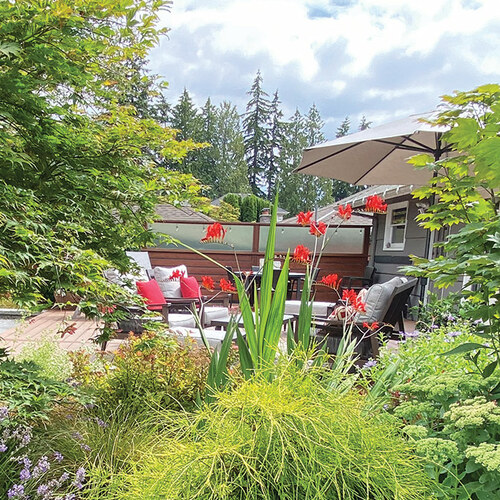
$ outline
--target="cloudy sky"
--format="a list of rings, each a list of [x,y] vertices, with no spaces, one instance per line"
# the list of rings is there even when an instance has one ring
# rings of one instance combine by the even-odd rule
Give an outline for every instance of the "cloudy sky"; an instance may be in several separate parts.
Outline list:
[[[297,106],[304,114],[314,102],[325,121],[324,133],[331,139],[343,118],[348,114],[355,127],[363,114],[376,125],[410,114],[432,110],[438,104],[440,95],[458,90],[469,90],[481,84],[500,82],[500,0],[174,0],[171,12],[163,15],[163,24],[172,30],[152,53],[150,66],[153,71],[164,76],[169,83],[168,98],[172,103],[186,87],[200,106],[210,96],[215,103],[230,99],[243,112],[248,98],[247,94],[259,68],[263,77],[263,87],[270,95],[278,88],[286,118],[291,116]]]

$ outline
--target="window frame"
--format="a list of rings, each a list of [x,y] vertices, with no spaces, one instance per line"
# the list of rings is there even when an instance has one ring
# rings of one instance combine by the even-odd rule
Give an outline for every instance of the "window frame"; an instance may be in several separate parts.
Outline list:
[[[386,216],[384,232],[383,251],[404,251],[405,246],[406,242],[406,234],[408,225],[409,201],[402,201],[404,202],[395,203],[388,206]],[[392,216],[393,212],[404,207],[406,210],[406,215],[404,227],[403,238],[403,243],[391,243],[392,233],[392,228],[395,226],[391,224]]]

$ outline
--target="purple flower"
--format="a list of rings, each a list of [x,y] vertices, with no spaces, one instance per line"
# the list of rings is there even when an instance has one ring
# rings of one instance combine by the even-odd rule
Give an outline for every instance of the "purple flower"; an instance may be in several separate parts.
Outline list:
[[[42,497],[47,499],[52,492],[51,488],[46,484],[41,484],[37,489],[37,494]]]
[[[462,332],[460,331],[451,331],[446,334],[449,337],[456,337],[462,334]]]
[[[95,408],[95,404],[91,403],[87,403],[84,405],[86,409],[91,409]]]
[[[83,487],[83,483],[85,479],[86,473],[85,468],[81,467],[76,471],[75,478],[75,479],[72,484],[78,489],[82,489]]]
[[[62,454],[58,451],[55,451],[54,454],[54,458],[57,462],[61,462],[64,458]]]
[[[83,436],[78,432],[73,432],[72,435],[73,438],[79,441],[82,441],[83,440]]]
[[[451,314],[449,314],[447,318],[448,321],[453,322],[457,319]]]
[[[3,406],[1,407],[0,408],[0,422],[8,418],[9,414],[8,408],[7,406]]]
[[[69,479],[69,474],[66,472],[64,472],[61,476],[58,481],[59,484],[63,484],[65,482]]]
[[[473,323],[475,324],[473,325],[478,325],[482,323],[482,320],[480,319],[475,320]]]
[[[62,500],[74,500],[76,499],[76,495],[74,493],[70,493],[68,494],[62,498],[64,499]]]
[[[91,451],[91,447],[88,445],[84,443],[81,443],[80,446],[82,450],[86,452],[90,452]]]
[[[14,498],[23,497],[24,495],[24,486],[19,484],[20,485],[14,484],[8,491],[7,495],[9,499]]]
[[[416,330],[413,332],[403,332],[405,338],[418,338],[420,334],[420,332]]]
[[[21,443],[23,446],[27,446],[30,443],[31,439],[31,429],[25,429],[21,437]]]
[[[97,423],[100,427],[104,428],[108,427],[108,423],[107,423],[103,420],[97,417],[95,419]]]
[[[370,369],[375,366],[376,366],[377,362],[376,360],[370,359],[363,365],[362,369]]]
[[[29,469],[27,468],[23,468],[20,473],[20,479],[22,482],[26,481],[31,478],[31,474]]]
[[[433,323],[430,327],[430,329],[438,329],[439,327],[438,325],[434,324]]]
[[[8,448],[6,444],[2,441],[0,441],[0,453],[2,453],[6,451],[7,451]]]
[[[50,469],[50,464],[46,456],[42,456],[39,460],[37,464],[33,469],[32,475],[36,478],[45,473]]]

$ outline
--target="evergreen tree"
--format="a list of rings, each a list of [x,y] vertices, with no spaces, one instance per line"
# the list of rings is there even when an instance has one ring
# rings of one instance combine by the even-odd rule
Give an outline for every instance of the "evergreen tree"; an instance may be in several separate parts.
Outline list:
[[[350,121],[349,116],[346,116],[346,117],[341,124],[337,129],[336,136],[337,138],[345,136],[349,134],[350,128]]]
[[[369,128],[372,123],[371,121],[367,121],[366,117],[363,115],[359,125],[359,131],[362,131]]]
[[[191,154],[191,173],[201,181],[205,186],[214,186],[217,181],[216,162],[217,153],[213,143],[217,133],[217,123],[216,108],[211,102],[212,99],[208,98],[199,115],[199,133],[197,141],[211,145],[207,147],[196,151]],[[209,194],[212,197],[214,194],[211,188]]]
[[[284,129],[283,114],[279,106],[281,102],[279,101],[278,90],[276,90],[271,103],[270,112],[269,146],[268,149],[268,159],[265,174],[267,185],[267,196],[268,200],[272,200],[275,191],[276,185],[280,170],[280,163],[279,159],[283,141]]]
[[[261,186],[265,182],[264,173],[267,161],[267,153],[269,146],[269,128],[270,106],[268,95],[262,88],[262,78],[259,70],[258,71],[250,91],[247,94],[251,96],[246,108],[243,121],[245,155],[248,167],[248,177],[251,189],[256,194],[261,194],[262,191]]]
[[[307,139],[304,132],[305,124],[304,118],[297,109],[285,127],[285,134],[283,140],[280,159],[279,192],[279,205],[293,215],[299,212],[304,205],[302,201],[301,188],[302,183],[307,176],[293,173],[293,171],[299,164],[301,160],[303,151],[307,145]]]
[[[179,131],[177,138],[182,140],[191,139],[196,139],[200,136],[202,125],[200,115],[187,90],[185,88],[176,105],[172,109],[171,114],[170,125]]]
[[[333,180],[332,185],[332,195],[335,201],[340,200],[363,189],[363,186],[359,186],[353,185],[343,181],[337,180]],[[337,138],[345,136],[349,134],[350,128],[350,120],[348,116],[346,117],[337,130],[336,136]],[[360,125],[360,130],[362,130],[369,127],[371,122],[367,122],[365,117],[363,115]]]
[[[216,197],[229,193],[246,193],[250,192],[250,187],[247,175],[247,165],[245,159],[244,139],[242,134],[239,114],[235,106],[229,102],[222,102],[217,108],[215,112],[215,131],[213,136],[210,141],[212,145],[214,157],[214,179],[211,184],[213,189],[212,195]]]
[[[185,88],[176,105],[171,109],[170,126],[178,131],[177,139],[198,141],[201,136],[202,130],[202,118],[186,89]],[[198,166],[196,161],[199,151],[194,150],[190,152],[181,162],[170,162],[168,165],[169,168],[180,171],[184,173],[195,173]]]
[[[287,130],[282,151],[282,172],[280,176],[280,206],[288,211],[292,215],[305,210],[310,210],[317,206],[323,206],[331,202],[331,180],[312,176],[292,173],[300,163],[304,149],[313,144],[324,141],[324,137],[321,131],[323,124],[317,108],[313,105],[305,119],[297,109],[290,122],[287,126]]]
[[[253,195],[249,195],[242,199],[240,220],[244,222],[253,222],[257,221],[258,217],[257,210],[257,196]]]

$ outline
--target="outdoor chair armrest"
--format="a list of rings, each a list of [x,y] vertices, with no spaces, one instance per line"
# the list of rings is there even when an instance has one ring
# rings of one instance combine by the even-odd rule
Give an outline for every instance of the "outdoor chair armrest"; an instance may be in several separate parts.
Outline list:
[[[368,278],[361,276],[343,276],[341,284],[342,284],[342,288],[352,288],[353,281],[354,282],[360,282],[362,285],[362,287],[371,285],[372,281],[370,278]]]

